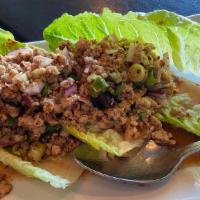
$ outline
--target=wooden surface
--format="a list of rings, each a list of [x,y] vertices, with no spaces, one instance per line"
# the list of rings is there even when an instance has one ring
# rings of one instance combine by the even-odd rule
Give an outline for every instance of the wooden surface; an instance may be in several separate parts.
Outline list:
[[[109,7],[113,10],[125,13],[130,10],[135,11],[139,11],[146,12],[151,11],[157,9],[165,9],[176,12],[183,15],[187,16],[193,14],[200,13],[200,0],[0,0],[0,27],[12,31],[18,40],[25,41],[31,41],[38,40],[42,39],[42,32],[43,28],[47,26],[52,20],[58,17],[65,12],[72,14],[76,14],[80,12],[87,11],[100,12],[103,7]]]

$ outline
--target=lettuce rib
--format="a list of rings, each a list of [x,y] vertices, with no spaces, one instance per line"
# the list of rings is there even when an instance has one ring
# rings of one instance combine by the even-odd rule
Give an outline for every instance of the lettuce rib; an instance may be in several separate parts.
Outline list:
[[[0,161],[4,164],[14,169],[18,172],[28,177],[35,178],[47,183],[56,188],[60,188],[64,189],[70,185],[70,182],[66,179],[63,178],[59,176],[56,176],[46,170],[42,169],[38,167],[33,166],[31,162],[24,161],[18,157],[8,152],[2,148],[0,148]]]
[[[97,150],[103,150],[117,156],[122,156],[127,152],[134,148],[139,146],[142,144],[142,140],[127,141],[122,138],[118,133],[111,129],[109,129],[103,133],[99,134],[97,133],[87,132],[85,133],[78,130],[74,127],[73,126],[63,125],[64,130],[66,131],[83,142],[88,144]]]

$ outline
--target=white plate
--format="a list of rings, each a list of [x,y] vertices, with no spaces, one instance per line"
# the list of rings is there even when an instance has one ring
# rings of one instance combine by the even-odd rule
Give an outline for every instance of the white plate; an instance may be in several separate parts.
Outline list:
[[[79,181],[69,188],[65,190],[57,190],[53,188],[48,185],[36,180],[26,178],[22,178],[14,180],[14,189],[9,195],[4,198],[4,200],[46,200],[44,199],[53,200],[128,200],[132,199],[139,200],[200,200],[200,167],[196,166],[194,167],[190,167],[183,169],[178,170],[176,174],[168,181],[161,184],[153,185],[140,186],[129,184],[125,184],[109,180],[87,173],[83,174]],[[200,22],[200,15],[194,15],[190,18]],[[41,48],[44,44],[44,42],[36,42]]]

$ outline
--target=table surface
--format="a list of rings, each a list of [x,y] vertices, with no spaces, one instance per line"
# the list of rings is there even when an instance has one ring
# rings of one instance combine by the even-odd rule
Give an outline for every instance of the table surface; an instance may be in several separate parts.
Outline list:
[[[17,40],[24,41],[33,41],[42,39],[42,32],[45,27],[54,19],[58,17],[65,12],[67,12],[73,15],[85,11],[90,11],[99,13],[103,7],[108,7],[115,11],[125,13],[130,10],[135,11],[146,12],[158,9],[166,9],[170,11],[173,11],[186,16],[194,14],[200,13],[200,0],[0,0],[0,27],[8,30],[12,32],[15,36]]]

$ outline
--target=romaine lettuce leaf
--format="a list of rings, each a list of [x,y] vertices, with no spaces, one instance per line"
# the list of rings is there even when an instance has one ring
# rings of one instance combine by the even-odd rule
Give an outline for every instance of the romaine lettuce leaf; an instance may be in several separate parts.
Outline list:
[[[105,8],[101,14],[99,15],[93,13],[85,12],[75,16],[64,14],[49,25],[43,32],[44,37],[48,42],[51,49],[54,50],[61,42],[69,40],[77,40],[81,38],[85,38],[90,40],[95,39],[98,41],[107,35],[111,34],[115,34],[117,38],[126,38],[132,40],[139,40],[145,42],[154,43],[157,52],[161,57],[163,53],[168,52],[172,66],[175,65],[174,72],[177,69],[183,72],[181,76],[185,77],[188,73],[200,77],[200,24],[197,23],[175,13],[164,10],[159,10],[145,14],[130,12],[125,15],[119,13],[115,13],[106,8]]]
[[[139,19],[137,16],[137,13],[129,12],[128,14],[124,15],[117,13],[112,13],[109,9],[105,8],[100,16],[94,13],[86,12],[82,13],[78,15],[74,16],[68,14],[64,14],[59,18],[55,20],[44,30],[43,35],[45,40],[47,40],[51,49],[54,50],[61,42],[69,40],[75,41],[81,38],[85,38],[90,40],[94,39],[98,41],[110,34],[115,34],[117,38],[126,38],[132,40],[139,40],[152,43],[156,46],[156,51],[161,55],[166,52],[171,53],[171,49],[166,33],[159,27],[157,25],[147,21]]]
[[[76,16],[72,16],[68,14],[64,14],[59,18],[55,20],[54,21],[49,27],[45,29],[43,35],[44,35],[44,39],[48,41],[50,49],[55,50],[58,46],[60,42],[70,40],[75,41],[81,38],[94,39],[99,40],[109,34],[109,33],[106,26],[104,21],[97,14],[86,12],[83,13]]]
[[[191,99],[187,94],[179,94],[170,98],[169,99],[166,106],[158,113],[156,114],[158,118],[162,121],[170,124],[176,127],[179,127],[184,129],[199,136],[200,136],[200,104],[192,106]],[[180,116],[180,117],[174,115],[172,111],[174,109],[182,110],[185,114],[184,116]]]
[[[46,170],[38,167],[33,166],[32,163],[26,161],[20,160],[22,159],[8,152],[2,148],[0,148],[0,162],[14,169],[20,173],[28,177],[36,178],[40,180],[48,183],[54,187],[57,188],[61,188],[63,189],[69,186],[70,184],[70,182],[66,179],[63,178],[59,176],[56,176],[52,174]]]
[[[123,140],[123,139],[118,133],[111,129],[109,129],[103,133],[99,134],[98,133],[86,132],[86,133],[79,131],[74,127],[73,126],[63,125],[64,130],[65,130],[69,133],[83,142],[90,145],[91,146],[97,150],[104,150],[112,154],[117,156],[121,156],[132,149],[142,144],[142,142],[141,140],[133,141],[129,141]]]
[[[130,12],[125,15],[119,14],[120,13],[115,13],[110,10],[106,8],[102,11],[101,17],[106,24],[107,29],[108,29],[110,34],[114,34],[119,38],[124,38],[132,40],[137,40],[154,44],[156,48],[156,52],[160,55],[162,56],[164,52],[169,52],[169,55],[171,55],[171,48],[166,34],[157,24],[149,22],[150,21],[145,20],[141,20],[138,13]]]
[[[17,49],[15,48],[23,47],[24,45],[23,43],[17,42],[14,38],[13,34],[8,31],[6,31],[0,28],[0,54],[3,55],[4,55],[11,51]]]
[[[177,68],[183,71],[190,71],[191,73],[196,75],[200,77],[200,42],[199,44],[200,38],[200,24],[180,15],[164,10],[159,10],[161,11],[156,11],[148,13],[144,16],[141,18],[144,20],[154,23],[158,26],[162,28],[167,34],[172,50],[172,56],[175,64]]]

